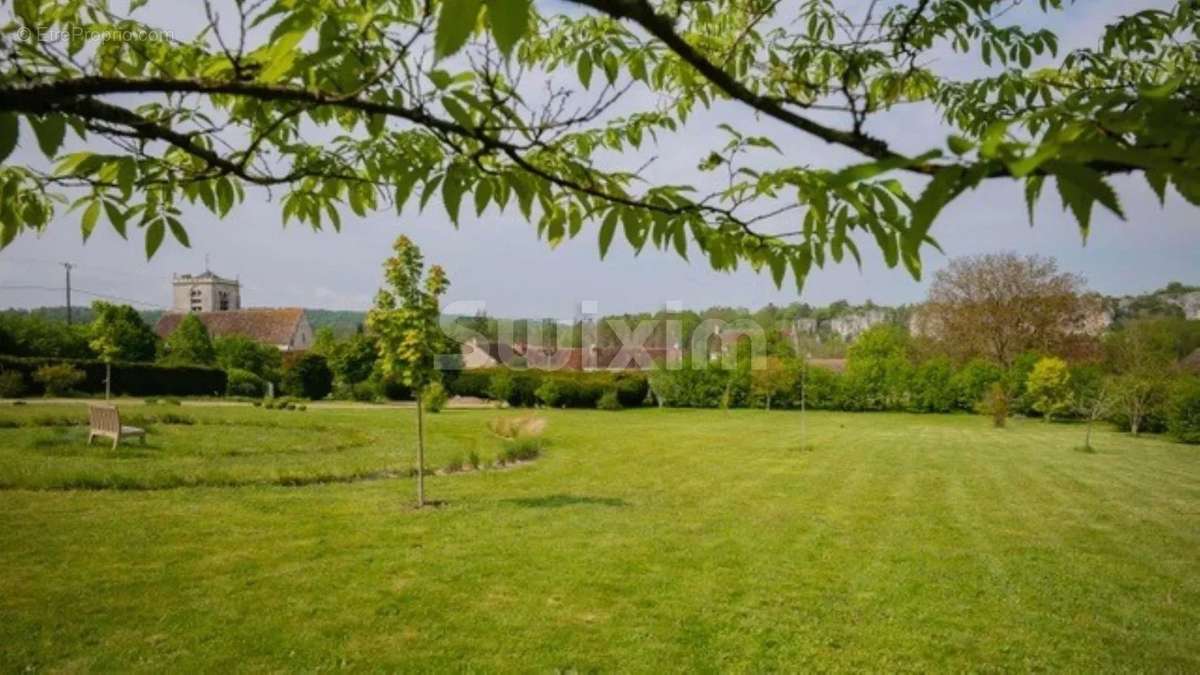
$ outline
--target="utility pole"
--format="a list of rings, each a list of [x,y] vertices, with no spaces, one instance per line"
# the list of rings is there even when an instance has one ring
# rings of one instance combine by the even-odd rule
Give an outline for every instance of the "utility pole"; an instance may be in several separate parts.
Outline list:
[[[68,262],[61,263],[65,270],[66,278],[65,288],[66,294],[66,322],[68,326],[72,323],[71,289],[71,270],[74,265]]]

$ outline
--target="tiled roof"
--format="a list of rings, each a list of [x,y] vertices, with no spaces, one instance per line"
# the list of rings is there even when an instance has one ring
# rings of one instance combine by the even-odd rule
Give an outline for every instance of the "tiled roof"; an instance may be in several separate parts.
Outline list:
[[[261,343],[277,345],[288,345],[304,316],[304,310],[300,308],[256,308],[237,310],[193,313],[205,326],[212,337],[239,335],[249,338]],[[174,331],[187,313],[168,312],[161,317],[155,327],[155,331],[160,337],[164,338]]]

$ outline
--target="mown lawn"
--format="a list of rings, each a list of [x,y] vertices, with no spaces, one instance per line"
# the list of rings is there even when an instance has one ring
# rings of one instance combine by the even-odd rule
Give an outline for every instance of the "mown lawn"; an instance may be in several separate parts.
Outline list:
[[[814,413],[808,419],[813,451],[800,450],[798,414],[752,411],[550,411],[546,455],[517,468],[433,477],[427,491],[444,506],[412,510],[413,480],[397,476],[412,465],[411,414],[395,410],[307,410],[175,408],[197,424],[153,426],[148,451],[82,450],[52,427],[0,428],[0,663],[0,670],[288,671],[322,669],[541,671],[990,670],[1200,670],[1200,448],[1103,431],[1094,454],[1077,453],[1082,428],[1022,421],[997,431],[980,417]],[[484,427],[500,411],[453,411],[431,418],[434,464],[473,450],[495,456],[496,444]],[[48,415],[43,406],[0,410],[0,420]],[[350,482],[273,485],[290,476]],[[20,485],[45,488],[75,484],[106,490],[23,489]],[[128,490],[175,484],[202,486]]]

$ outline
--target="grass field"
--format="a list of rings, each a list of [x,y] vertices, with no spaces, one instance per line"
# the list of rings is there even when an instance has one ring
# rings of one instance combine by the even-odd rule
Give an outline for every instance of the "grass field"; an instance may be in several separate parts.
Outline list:
[[[808,416],[811,451],[800,449],[799,415],[787,411],[550,411],[545,455],[515,468],[432,477],[427,492],[443,506],[413,510],[414,481],[402,475],[412,466],[411,411],[310,409],[304,413],[185,406],[172,409],[195,424],[153,424],[147,449],[82,449],[80,429],[36,426],[82,410],[34,405],[1,411],[0,438],[0,670],[285,671],[345,668],[360,670],[612,671],[937,670],[1200,671],[1200,448],[1099,432],[1095,454],[1080,454],[1081,428],[1018,420],[1000,431],[980,417],[818,413]],[[472,450],[494,456],[498,446],[484,425],[501,411],[449,411],[431,418],[432,464]]]

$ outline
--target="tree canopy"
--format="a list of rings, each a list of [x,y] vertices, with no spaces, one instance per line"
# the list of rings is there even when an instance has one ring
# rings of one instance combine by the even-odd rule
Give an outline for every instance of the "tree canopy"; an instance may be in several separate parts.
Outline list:
[[[0,0],[9,14],[0,29],[0,245],[43,228],[66,208],[78,212],[84,239],[105,219],[123,236],[138,235],[152,256],[169,233],[184,246],[189,242],[180,207],[194,203],[221,217],[255,190],[276,198],[284,220],[339,228],[343,213],[438,203],[456,226],[467,210],[516,209],[552,245],[589,230],[604,256],[619,231],[637,251],[649,246],[704,256],[717,271],[747,263],[800,286],[814,264],[861,258],[859,242],[872,241],[889,265],[903,264],[916,277],[933,222],[946,204],[989,179],[1023,181],[1031,214],[1049,178],[1086,237],[1095,205],[1124,214],[1108,176],[1140,173],[1161,200],[1170,186],[1192,204],[1200,204],[1199,5],[1181,0],[1169,9],[1112,14],[1094,46],[1061,53],[1056,32],[1010,20],[1016,0],[929,0],[842,2],[831,0],[566,0],[555,13],[539,13],[529,0],[208,0],[184,7],[167,0]],[[913,105],[942,120],[948,134],[916,152],[896,149],[914,140],[884,136],[878,123]],[[656,172],[644,159],[659,151],[675,153],[682,140],[701,157],[693,171]],[[201,14],[188,35],[169,31],[163,15],[196,7]],[[37,144],[47,161],[7,162],[17,144]],[[978,61],[975,76],[937,67],[947,56]],[[1038,0],[1036,10],[1050,16],[1064,10],[1064,0]],[[835,151],[816,154],[797,150],[815,139]]]
[[[207,329],[201,320],[194,314],[188,314],[179,323],[175,330],[164,340],[162,361],[174,365],[214,365],[217,361],[217,355]]]
[[[158,338],[152,329],[146,325],[139,314],[130,305],[118,305],[96,300],[92,306],[94,318],[88,329],[90,340],[89,345],[101,359],[109,362],[121,360],[126,361],[150,361],[154,359],[158,344]]]

